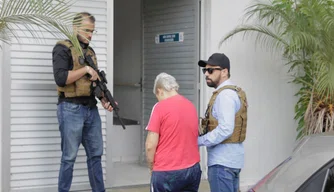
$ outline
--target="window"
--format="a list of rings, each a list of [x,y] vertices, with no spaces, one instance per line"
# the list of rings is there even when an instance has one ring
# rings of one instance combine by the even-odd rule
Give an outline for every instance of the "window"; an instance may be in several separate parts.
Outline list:
[[[296,192],[334,192],[334,159],[332,159],[318,170],[308,179],[298,188]]]
[[[328,169],[327,173],[327,177],[326,182],[324,186],[323,192],[334,192],[334,166],[332,167],[329,169]]]

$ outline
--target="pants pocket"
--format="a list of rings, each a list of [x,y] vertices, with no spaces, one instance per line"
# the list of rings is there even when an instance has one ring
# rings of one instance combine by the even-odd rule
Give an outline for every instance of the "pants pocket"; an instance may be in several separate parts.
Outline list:
[[[81,107],[81,106],[80,104],[70,103],[65,102],[64,105],[64,110],[68,112],[73,112],[75,113],[79,111]]]

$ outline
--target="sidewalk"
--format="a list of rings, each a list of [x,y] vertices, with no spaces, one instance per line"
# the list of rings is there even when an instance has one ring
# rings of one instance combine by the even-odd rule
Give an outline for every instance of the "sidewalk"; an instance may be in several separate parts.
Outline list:
[[[140,187],[132,187],[120,188],[112,189],[108,189],[107,192],[148,192],[150,191],[149,186],[142,186]],[[199,192],[210,192],[209,187],[207,180],[202,180],[200,186]]]
[[[105,191],[107,192],[150,192],[150,189],[148,185],[144,185],[146,186],[127,187],[122,187],[113,189],[109,189]],[[200,184],[199,192],[210,192],[210,190],[209,185],[207,180],[202,180]],[[246,192],[248,188],[249,187],[241,187],[241,192]],[[91,192],[89,191],[81,191],[84,192]]]

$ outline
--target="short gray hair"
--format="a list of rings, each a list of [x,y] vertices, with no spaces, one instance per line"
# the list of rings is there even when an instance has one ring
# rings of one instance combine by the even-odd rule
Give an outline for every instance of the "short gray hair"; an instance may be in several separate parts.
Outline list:
[[[171,91],[173,90],[178,91],[179,87],[179,85],[176,81],[176,79],[172,76],[166,73],[163,72],[158,75],[157,76],[154,83],[153,92],[155,94],[157,93],[157,89],[160,88],[166,91]]]

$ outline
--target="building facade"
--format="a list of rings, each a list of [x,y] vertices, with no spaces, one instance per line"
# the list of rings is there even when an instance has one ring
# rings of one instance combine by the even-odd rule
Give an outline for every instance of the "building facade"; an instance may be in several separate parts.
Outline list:
[[[71,12],[87,11],[95,15],[97,34],[93,36],[92,46],[97,54],[99,67],[107,73],[108,87],[120,105],[122,117],[127,120],[126,131],[122,129],[112,114],[108,113],[100,106],[100,112],[103,124],[104,153],[103,166],[106,187],[142,184],[150,182],[143,164],[145,132],[144,128],[149,117],[151,109],[156,100],[152,92],[154,76],[163,71],[174,75],[180,83],[180,92],[190,99],[197,107],[200,116],[203,116],[205,110],[213,89],[207,87],[204,78],[197,65],[198,59],[207,59],[213,52],[224,52],[231,60],[231,79],[246,91],[249,104],[247,137],[245,143],[245,166],[241,173],[241,186],[249,186],[254,184],[269,171],[288,156],[293,148],[296,135],[295,130],[294,111],[296,87],[287,83],[289,79],[283,62],[279,55],[271,53],[255,43],[254,38],[242,39],[242,35],[236,36],[228,42],[219,47],[220,39],[241,22],[243,11],[253,1],[213,0],[180,0],[176,1],[148,0],[139,1],[131,0],[93,0],[78,0]],[[2,44],[1,57],[1,128],[1,152],[0,181],[1,191],[56,191],[56,187],[60,160],[60,141],[56,113],[57,96],[53,79],[51,55],[52,48],[58,39],[42,31],[45,38],[37,42],[24,31],[18,31],[20,42],[13,40],[11,45]],[[89,184],[84,150],[81,145],[75,167],[72,189],[89,189]],[[206,149],[201,147],[201,164],[203,171],[203,179],[206,179]],[[138,169],[139,176],[135,178],[127,177],[134,172],[128,167]]]

